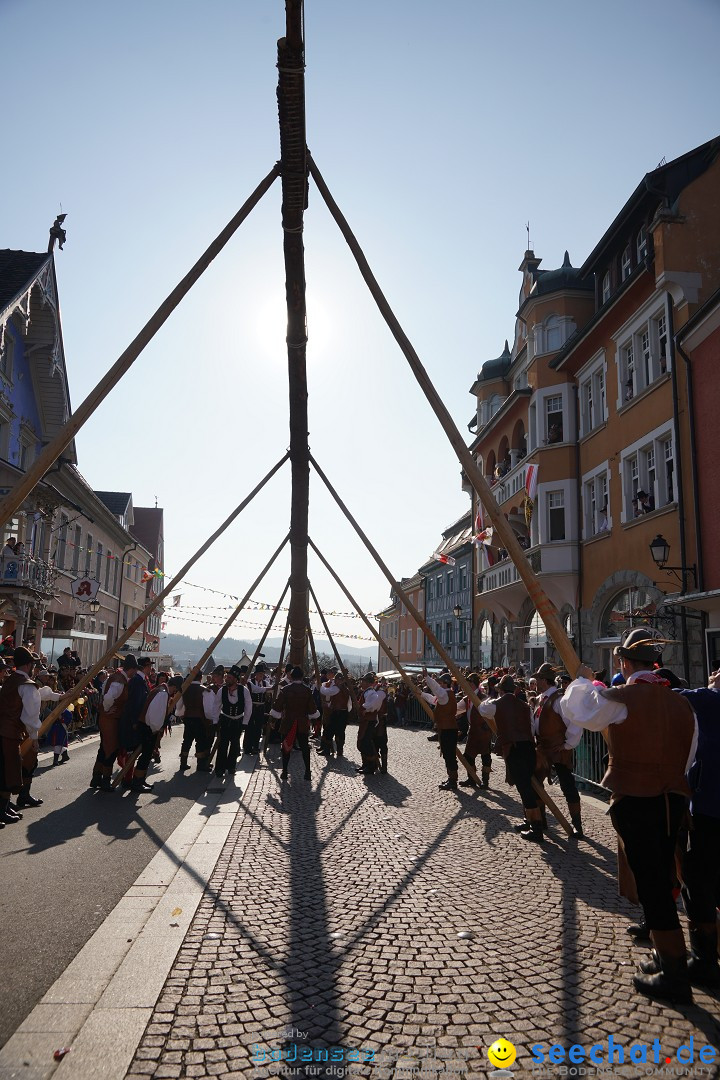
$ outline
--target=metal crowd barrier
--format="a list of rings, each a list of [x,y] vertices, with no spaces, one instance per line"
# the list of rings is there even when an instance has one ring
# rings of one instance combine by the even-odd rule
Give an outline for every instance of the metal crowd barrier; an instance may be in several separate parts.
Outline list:
[[[607,746],[601,732],[584,731],[582,738],[575,750],[574,755],[573,772],[577,779],[595,788],[600,788],[600,782],[606,770]]]

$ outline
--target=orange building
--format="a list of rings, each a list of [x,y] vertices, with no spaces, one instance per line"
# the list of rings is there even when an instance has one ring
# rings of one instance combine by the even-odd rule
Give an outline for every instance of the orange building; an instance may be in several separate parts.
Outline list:
[[[531,250],[520,266],[523,278],[513,349],[484,365],[471,391],[477,398],[476,436],[472,448],[552,601],[557,607],[581,657],[596,668],[611,668],[612,649],[626,629],[638,623],[679,644],[668,646],[663,659],[696,684],[702,679],[702,613],[671,595],[695,590],[696,513],[687,372],[676,363],[676,335],[720,283],[720,138],[646,175],[581,268],[573,269],[567,256],[561,269],[545,272]],[[475,622],[476,661],[532,664],[555,655],[517,573],[502,551],[490,545],[491,566],[483,560],[476,573]],[[523,508],[528,464],[538,465],[538,483],[529,528]],[[649,546],[656,537],[670,545],[662,568],[655,563]]]

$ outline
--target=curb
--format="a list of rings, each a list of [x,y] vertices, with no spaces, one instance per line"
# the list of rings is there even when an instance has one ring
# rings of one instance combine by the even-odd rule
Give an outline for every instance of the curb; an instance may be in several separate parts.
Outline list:
[[[121,900],[0,1051],[0,1080],[123,1080],[235,820],[256,761],[243,758],[235,778],[235,784],[220,791],[210,789],[192,807]],[[62,1047],[73,1048],[60,1063],[53,1059],[53,1052]]]

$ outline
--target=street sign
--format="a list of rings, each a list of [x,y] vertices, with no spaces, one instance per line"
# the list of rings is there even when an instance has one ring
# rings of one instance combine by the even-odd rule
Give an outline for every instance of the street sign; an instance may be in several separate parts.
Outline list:
[[[100,587],[100,581],[87,577],[82,577],[74,580],[71,584],[72,595],[77,599],[84,601],[89,601],[94,600]]]

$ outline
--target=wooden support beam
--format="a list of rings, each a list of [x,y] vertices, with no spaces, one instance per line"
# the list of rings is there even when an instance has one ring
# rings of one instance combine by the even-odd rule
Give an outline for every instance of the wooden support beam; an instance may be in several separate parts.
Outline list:
[[[316,472],[320,475],[329,491],[342,511],[389,582],[395,593],[420,628],[424,631],[426,637],[444,661],[452,674],[467,696],[476,706],[480,707],[480,699],[475,690],[449,655],[424,618],[419,612],[399,583],[395,579],[375,548],[313,457],[311,461]],[[550,806],[549,798],[543,787],[538,781],[534,779],[533,786],[536,793],[551,810],[568,835],[573,835],[571,826],[555,805]],[[490,727],[496,732],[496,727],[493,720],[486,718]],[[313,550],[317,553],[317,549],[313,546]]]
[[[263,478],[250,493],[225,520],[221,525],[186,563],[170,582],[150,603],[132,624],[113,644],[99,660],[58,703],[44,720],[39,730],[39,735],[44,734],[62,713],[70,702],[79,697],[82,691],[108,663],[115,655],[118,649],[128,641],[132,635],[165,598],[183,579],[189,570],[229,526],[282,466],[288,458],[287,452],[280,460]],[[21,754],[28,749],[32,740],[28,738],[21,745]]]
[[[80,429],[129,369],[145,347],[155,335],[212,261],[220,252],[278,176],[280,169],[276,164],[182,280],[169,295],[106,374],[69,418],[62,428],[38,456],[26,474],[0,503],[0,524],[9,521],[25,499],[66,448]]]
[[[555,607],[544,592],[513,530],[495,499],[492,491],[408,338],[401,327],[371,270],[361,248],[312,159],[308,153],[310,172],[357,263],[361,273],[381,313],[407,360],[422,390],[436,415],[480,501],[483,505],[504,547],[515,565],[532,601],[568,671],[574,675],[579,667],[580,662]]]
[[[354,687],[331,634],[325,617],[314,593],[311,584],[308,585],[310,596],[314,603],[339,668],[345,678],[354,708],[359,717],[359,705]]]
[[[423,697],[416,684],[405,670],[389,647],[367,618],[343,582],[322,555],[311,539],[309,539],[309,545],[326,568],[377,641],[380,647],[397,670],[427,715],[434,727],[434,714],[429,704]],[[480,786],[480,781],[477,773],[464,756],[456,746],[456,756],[471,777]]]

